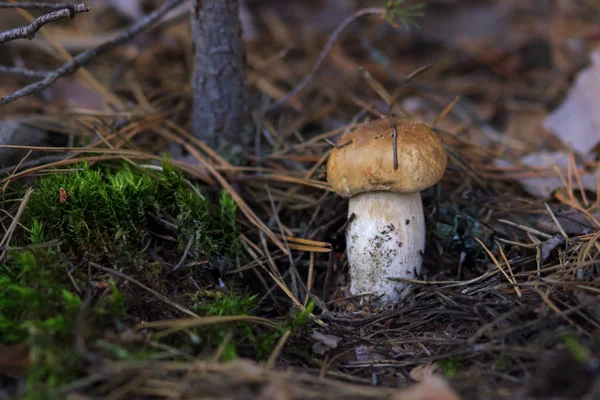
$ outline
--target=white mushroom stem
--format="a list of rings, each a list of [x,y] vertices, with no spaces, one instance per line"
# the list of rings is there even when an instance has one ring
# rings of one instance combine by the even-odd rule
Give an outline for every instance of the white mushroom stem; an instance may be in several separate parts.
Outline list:
[[[414,279],[420,273],[425,243],[425,224],[420,193],[404,194],[379,191],[362,193],[351,197],[349,201],[349,216],[355,215],[346,230],[347,252],[350,269],[350,295],[357,295],[370,293],[381,297],[384,303],[397,301],[406,283],[389,280],[389,277]]]

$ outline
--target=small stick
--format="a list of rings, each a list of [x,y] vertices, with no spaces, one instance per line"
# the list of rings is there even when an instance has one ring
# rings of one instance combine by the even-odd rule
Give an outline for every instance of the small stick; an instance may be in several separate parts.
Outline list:
[[[496,244],[499,249],[501,256],[509,272],[512,279],[512,281],[511,281],[515,286],[514,288],[518,296],[518,297],[522,297],[522,293],[519,287],[515,285],[517,284],[517,282],[513,272],[512,268],[508,259],[505,254],[504,250],[500,244],[496,239],[495,242]]]
[[[344,224],[336,231],[334,236],[338,236],[340,233],[345,232],[345,231],[351,222],[356,218],[356,214],[354,213],[352,213],[348,218]]]
[[[131,26],[116,37],[96,47],[83,52],[74,57],[72,60],[64,64],[50,74],[44,79],[26,86],[18,90],[7,96],[0,98],[0,105],[15,101],[20,98],[42,91],[58,80],[73,73],[92,59],[105,53],[137,36],[174,8],[185,0],[167,0],[162,6]]]
[[[27,26],[17,28],[1,33],[0,34],[0,44],[17,39],[24,39],[22,38],[32,39],[37,32],[46,24],[65,18],[73,18],[76,13],[88,12],[92,9],[83,3],[81,4],[69,5],[68,7],[40,16]]]
[[[499,219],[498,221],[505,224],[518,228],[526,232],[528,232],[536,235],[541,236],[547,239],[551,238],[553,236],[543,232],[542,232],[536,229],[532,228],[503,219]]]
[[[312,79],[325,60],[331,48],[343,30],[351,23],[362,16],[376,14],[384,14],[388,11],[384,8],[366,8],[357,11],[345,19],[335,30],[321,52],[317,60],[309,72],[295,88],[269,107],[267,111],[271,111],[285,104],[305,88]]]
[[[337,148],[335,149],[340,149],[349,145],[352,144],[353,141],[352,140],[348,140],[348,141],[341,144],[336,144],[327,138],[324,138],[325,141],[333,147]]]
[[[107,273],[111,275],[116,276],[129,282],[134,284],[147,291],[153,295],[158,299],[163,302],[173,307],[179,311],[191,317],[200,318],[200,316],[195,313],[171,300],[165,296],[159,293],[148,287],[134,278],[127,275],[119,271],[109,268],[103,266],[93,262],[91,262],[88,264],[97,269]]]
[[[30,70],[24,68],[12,67],[0,66],[0,74],[6,74],[17,75],[24,78],[44,79],[53,72],[51,71]]]
[[[400,93],[400,89],[414,78],[419,75],[431,68],[433,64],[428,64],[419,68],[408,75],[398,86],[394,92],[391,98],[386,114],[390,114],[395,104]]]
[[[278,341],[274,349],[270,355],[267,361],[266,366],[267,369],[270,369],[274,367],[277,360],[283,348],[291,333],[291,330],[287,329],[283,334]]]
[[[191,235],[191,236],[187,244],[183,254],[179,262],[174,266],[172,270],[173,272],[179,269],[184,263],[186,259],[190,249],[194,241],[194,235]]]
[[[453,108],[456,105],[460,98],[460,96],[456,96],[454,100],[447,106],[445,108],[440,115],[438,115],[434,121],[431,126],[432,129],[436,127],[438,123],[442,121],[446,116]]]
[[[498,269],[504,276],[509,283],[514,286],[515,291],[519,294],[520,292],[516,286],[516,280],[511,279],[511,278],[502,267],[498,260],[497,259],[494,255],[482,241],[476,237],[473,238],[483,247],[483,248],[488,255],[492,260],[495,265]]]
[[[75,7],[77,5],[70,3],[56,3],[34,2],[22,2],[16,3],[8,2],[0,2],[0,9],[5,8],[33,9],[45,9],[54,10],[67,9]]]
[[[559,231],[564,238],[567,244],[568,242],[569,244],[569,238],[552,210],[548,204],[549,203],[544,202],[544,204],[551,218],[557,227],[558,227]]]
[[[8,252],[8,246],[17,227],[18,223],[24,212],[29,202],[34,191],[32,188],[29,188],[23,197],[23,198],[15,216],[14,217],[2,240],[0,240],[0,247],[5,247],[3,251],[0,255],[0,262],[2,261]]]
[[[266,192],[268,196],[272,211],[276,222],[279,229],[282,234],[283,242],[287,249],[287,253],[290,263],[291,287],[292,293],[297,300],[299,296],[297,277],[295,273],[296,265],[292,256],[287,238],[287,236],[283,233],[285,232],[278,214],[278,208],[276,207],[273,199],[268,185],[265,185]]]

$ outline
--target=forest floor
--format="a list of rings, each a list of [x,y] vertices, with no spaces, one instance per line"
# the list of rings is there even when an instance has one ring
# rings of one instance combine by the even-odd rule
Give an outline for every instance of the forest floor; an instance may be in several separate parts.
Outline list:
[[[57,398],[388,399],[595,399],[600,397],[600,292],[598,262],[600,251],[600,165],[597,160],[600,67],[594,48],[600,39],[600,9],[594,1],[432,1],[416,19],[420,29],[395,27],[376,15],[357,19],[338,36],[323,64],[300,93],[278,108],[268,109],[308,74],[337,25],[361,6],[381,6],[381,1],[249,1],[243,11],[253,123],[251,141],[243,161],[226,160],[190,134],[192,45],[185,13],[175,14],[133,40],[114,49],[42,92],[0,107],[0,151],[2,199],[0,218],[0,398]],[[373,297],[349,298],[344,234],[348,202],[334,193],[325,178],[325,164],[333,143],[353,125],[391,113],[434,126],[450,155],[443,181],[422,193],[427,226],[423,275],[409,284],[398,304],[380,308]],[[118,2],[90,2],[93,11],[48,26],[33,39],[1,44],[0,65],[49,70],[59,67],[67,56],[95,46],[129,26],[136,10],[109,6]],[[0,98],[32,82],[30,78],[0,73]],[[0,32],[27,20],[24,14],[4,9],[15,18],[0,18]]]

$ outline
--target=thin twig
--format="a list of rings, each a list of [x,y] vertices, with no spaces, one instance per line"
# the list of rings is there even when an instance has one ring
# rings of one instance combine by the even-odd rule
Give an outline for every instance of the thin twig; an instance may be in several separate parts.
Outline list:
[[[17,75],[24,78],[28,78],[43,79],[52,73],[52,71],[46,71],[30,70],[25,68],[13,67],[0,66],[0,74],[6,74]]]
[[[334,237],[336,237],[343,233],[345,234],[347,228],[352,221],[356,218],[356,214],[354,212],[349,215],[349,216],[342,226],[335,232]]]
[[[26,38],[27,39],[32,39],[36,33],[46,24],[65,18],[73,18],[75,14],[86,12],[90,12],[91,8],[82,3],[83,4],[74,4],[62,9],[40,16],[27,26],[17,28],[1,33],[0,34],[0,44],[2,44],[13,40]]]
[[[521,224],[514,223],[514,222],[503,219],[498,219],[498,222],[500,222],[520,229],[526,232],[528,232],[536,235],[541,236],[547,239],[549,239],[553,236],[548,234]]]
[[[319,56],[317,60],[309,72],[295,88],[269,107],[267,111],[271,111],[285,104],[294,97],[307,86],[307,85],[313,78],[316,72],[319,70],[332,47],[343,30],[351,23],[355,20],[363,16],[377,14],[381,15],[388,11],[384,8],[366,8],[357,11],[347,18],[335,29]]]
[[[160,300],[187,315],[194,317],[200,318],[200,316],[188,309],[180,305],[161,294],[148,287],[134,278],[127,275],[119,271],[109,268],[104,267],[94,262],[88,263],[93,267],[107,273],[118,277],[128,281],[134,284],[147,291],[153,295]]]
[[[32,188],[29,188],[25,194],[17,212],[3,239],[0,242],[0,247],[7,246],[0,255],[0,263],[4,258],[8,251],[8,246],[12,238],[12,236],[17,226],[20,219],[23,214],[32,195],[34,191]]]
[[[559,231],[565,240],[566,244],[567,243],[569,242],[569,238],[559,221],[552,210],[548,204],[549,203],[544,202],[544,204],[551,218],[559,230]]]
[[[169,0],[158,9],[149,14],[116,37],[92,49],[82,52],[50,74],[44,79],[24,87],[9,95],[0,99],[0,105],[8,103],[40,91],[45,89],[59,79],[71,74],[94,58],[107,52],[115,47],[124,43],[132,39],[166,14],[185,0]]]
[[[186,259],[190,249],[193,243],[195,238],[192,234],[187,244],[183,254],[179,262],[174,266],[172,270],[173,272],[179,269],[184,263]]]
[[[277,343],[274,349],[270,355],[268,359],[265,367],[269,369],[273,368],[283,348],[291,333],[291,331],[290,330],[286,330],[280,338]]]
[[[296,265],[292,256],[287,238],[278,214],[278,211],[273,200],[269,186],[265,185],[266,192],[268,196],[273,214],[273,216],[282,235],[283,242],[288,250],[287,254],[289,258],[290,263],[290,267],[291,283],[292,287],[291,290],[294,297],[299,298],[298,285],[297,278],[295,273]]]
[[[337,148],[335,149],[340,149],[349,145],[353,143],[353,140],[349,140],[341,144],[336,144],[327,138],[324,138],[325,141],[333,147]]]
[[[74,345],[76,352],[83,356],[86,352],[86,349],[84,336],[83,332],[84,328],[85,314],[86,310],[90,307],[93,299],[93,286],[91,275],[91,266],[92,265],[88,264],[87,273],[87,287],[86,294],[83,301],[79,311],[76,319],[75,334],[75,341]]]
[[[77,5],[70,3],[56,3],[34,2],[21,2],[17,3],[9,2],[0,2],[0,9],[5,8],[35,9],[40,9],[55,10],[66,9],[71,8]]]
[[[435,119],[432,123],[431,126],[432,129],[436,127],[446,116],[454,107],[458,102],[460,98],[460,96],[456,96],[454,100],[447,106],[445,108]]]
[[[389,115],[390,114],[401,92],[401,88],[408,83],[414,78],[432,67],[432,64],[428,64],[421,67],[409,74],[398,86],[393,93],[389,102],[388,109],[385,114]]]

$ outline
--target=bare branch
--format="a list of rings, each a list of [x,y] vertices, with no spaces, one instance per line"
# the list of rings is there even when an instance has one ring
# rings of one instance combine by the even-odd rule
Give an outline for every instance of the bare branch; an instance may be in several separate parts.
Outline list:
[[[67,9],[71,8],[75,6],[75,4],[69,3],[55,3],[33,2],[21,2],[17,3],[9,2],[0,2],[0,9],[5,8],[35,9],[58,10],[63,9]]]
[[[56,11],[54,11],[39,17],[30,24],[24,27],[17,28],[1,33],[0,34],[0,44],[13,40],[25,38],[32,39],[37,31],[46,24],[65,18],[73,18],[75,14],[90,11],[90,8],[83,3],[79,4],[69,5],[69,7]]]
[[[94,58],[107,52],[115,47],[124,43],[132,39],[166,14],[185,0],[167,0],[162,6],[131,26],[116,37],[96,47],[79,54],[56,70],[47,75],[44,79],[26,86],[7,96],[0,99],[0,105],[2,105],[43,90],[59,79],[71,74]]]
[[[325,60],[331,48],[336,41],[338,37],[347,26],[355,20],[363,16],[376,14],[377,15],[385,14],[387,10],[384,8],[365,8],[358,11],[347,17],[335,30],[321,52],[317,60],[309,72],[295,88],[269,107],[268,111],[271,111],[286,103],[306,87]]]
[[[25,68],[13,67],[0,66],[0,74],[6,74],[17,75],[21,77],[27,78],[44,79],[53,72],[51,71],[30,70]]]

